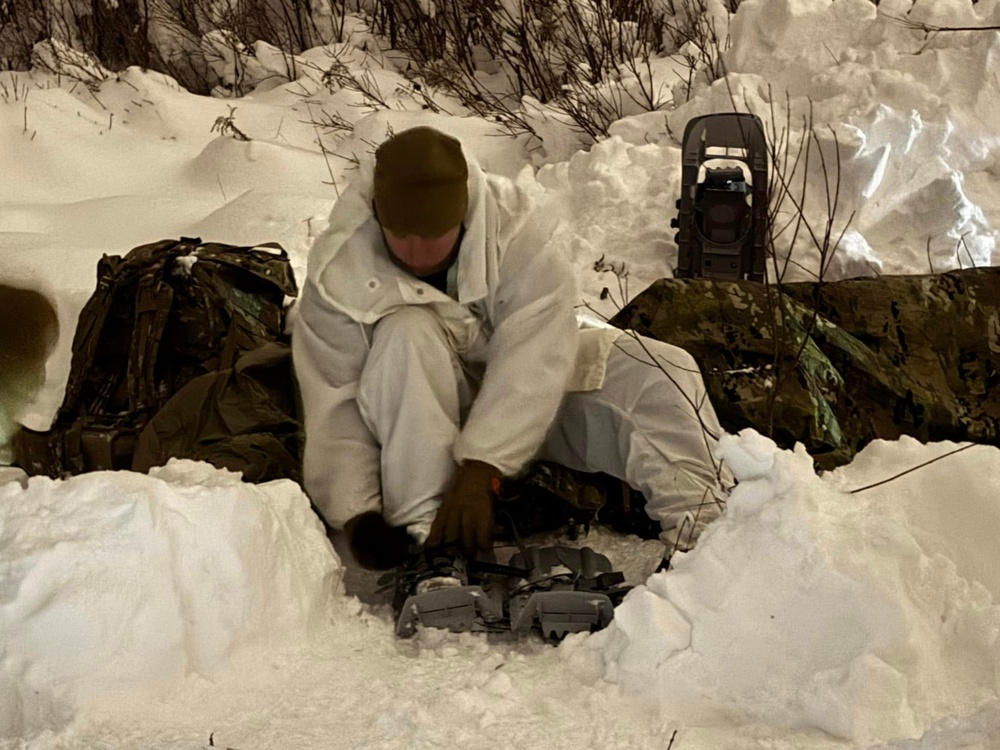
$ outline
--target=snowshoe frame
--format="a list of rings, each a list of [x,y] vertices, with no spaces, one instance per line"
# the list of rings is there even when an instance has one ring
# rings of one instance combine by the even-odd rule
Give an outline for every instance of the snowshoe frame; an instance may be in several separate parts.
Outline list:
[[[678,246],[678,263],[673,275],[677,278],[706,278],[764,280],[768,215],[768,148],[763,126],[758,116],[747,113],[717,113],[694,118],[687,123],[682,141],[682,196],[675,202],[679,212],[670,225],[680,230],[673,237]],[[713,158],[744,162],[750,171],[752,185],[747,185],[742,169],[738,167],[717,169],[706,167],[705,182],[698,183],[700,168]],[[746,202],[747,196],[753,196],[751,205]]]

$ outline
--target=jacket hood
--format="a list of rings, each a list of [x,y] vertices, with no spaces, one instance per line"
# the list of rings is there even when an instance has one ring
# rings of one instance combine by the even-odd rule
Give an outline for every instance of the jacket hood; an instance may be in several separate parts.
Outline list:
[[[385,313],[386,295],[399,285],[411,286],[416,278],[392,263],[372,207],[374,167],[370,161],[363,164],[360,173],[337,201],[330,214],[329,227],[316,241],[309,255],[307,276],[314,284],[324,301],[361,322],[373,323]],[[477,162],[467,156],[469,170],[468,185],[469,204],[464,221],[465,230],[457,258],[459,303],[468,304],[484,298],[488,293],[485,250],[489,241],[496,236],[495,217],[488,208],[486,175]]]

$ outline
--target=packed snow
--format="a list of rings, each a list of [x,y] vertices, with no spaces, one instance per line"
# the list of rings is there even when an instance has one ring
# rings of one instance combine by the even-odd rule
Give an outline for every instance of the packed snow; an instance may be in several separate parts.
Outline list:
[[[899,440],[873,443],[848,466],[817,477],[807,456],[749,431],[723,439],[720,452],[739,480],[723,517],[670,572],[652,574],[660,550],[605,532],[588,539],[628,571],[635,588],[604,632],[570,637],[559,646],[423,631],[412,641],[396,641],[387,610],[344,595],[344,570],[300,488],[287,480],[256,486],[203,464],[178,460],[147,475],[103,472],[55,482],[0,467],[0,748],[193,748],[340,748],[668,748],[895,748],[911,750],[1000,747],[1000,449]],[[1000,26],[999,0],[881,0],[745,0],[729,22],[728,79],[686,94],[672,59],[654,60],[654,72],[675,97],[671,108],[618,120],[610,137],[590,147],[542,106],[528,103],[542,141],[512,138],[483,118],[430,115],[404,94],[409,82],[391,68],[371,67],[394,109],[367,114],[352,91],[327,89],[307,65],[298,81],[281,84],[268,75],[267,45],[258,45],[258,90],[235,100],[190,95],[165,76],[130,68],[94,89],[41,73],[1,73],[0,280],[40,288],[55,300],[62,332],[42,391],[21,417],[27,426],[46,428],[62,400],[76,316],[93,289],[97,259],[163,238],[189,236],[238,244],[280,241],[303,279],[307,254],[352,168],[349,161],[394,130],[425,122],[457,135],[486,168],[513,177],[534,193],[561,198],[565,213],[553,240],[577,267],[582,299],[604,315],[671,269],[677,257],[669,223],[680,184],[679,134],[691,116],[731,110],[734,99],[780,129],[790,111],[793,145],[805,138],[801,120],[811,109],[817,140],[828,157],[840,146],[840,194],[834,228],[845,235],[826,277],[935,271],[997,263],[1000,203],[1000,32],[922,33],[893,18],[956,26]],[[823,223],[825,180],[816,158],[810,167],[807,215]],[[355,130],[336,139],[310,124],[322,109],[350,120]],[[812,278],[819,254],[805,245],[795,251],[788,278]],[[362,44],[376,44],[359,28],[343,55],[355,66],[373,65]],[[251,141],[212,131],[218,119],[228,117]],[[313,49],[301,57],[322,67],[328,53]],[[936,458],[941,459],[887,483],[881,481]]]
[[[324,529],[297,485],[289,480],[249,486],[240,475],[201,463],[177,460],[148,474],[95,472],[61,482],[39,476],[23,487],[14,481],[0,487],[4,523],[0,532],[3,603],[0,620],[6,654],[0,680],[0,731],[13,736],[67,721],[79,696],[148,686],[194,674],[211,674],[233,659],[254,657],[271,649],[308,640],[316,630],[328,628],[339,564],[327,551]]]
[[[909,439],[870,446],[853,465],[819,479],[805,450],[781,451],[757,433],[724,437],[718,454],[730,464],[738,481],[723,519],[714,524],[698,551],[677,562],[673,572],[656,574],[618,608],[613,626],[589,639],[585,648],[597,653],[603,675],[648,700],[679,707],[686,720],[711,720],[719,716],[748,715],[777,726],[821,729],[833,736],[869,743],[894,737],[918,737],[938,716],[970,713],[994,696],[1000,674],[1000,608],[993,604],[999,590],[995,564],[983,566],[982,550],[995,547],[995,532],[1000,526],[999,482],[989,471],[1000,455],[993,447],[978,447],[879,489],[847,494],[955,447],[946,445],[922,446]],[[965,481],[961,519],[940,507],[943,488],[964,468],[971,473],[985,470],[986,480]]]

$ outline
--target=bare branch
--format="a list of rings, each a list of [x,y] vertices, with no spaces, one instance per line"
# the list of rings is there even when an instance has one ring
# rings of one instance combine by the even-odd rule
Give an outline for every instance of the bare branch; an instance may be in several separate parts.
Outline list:
[[[984,26],[942,26],[914,20],[907,17],[890,14],[883,14],[887,17],[912,30],[922,31],[926,34],[934,34],[944,32],[968,32],[991,31],[1000,31],[1000,26],[996,25]]]
[[[978,445],[977,443],[970,443],[929,460],[894,475],[888,478],[875,483],[854,489],[849,490],[848,494],[856,494],[886,484],[943,459],[949,457]]]

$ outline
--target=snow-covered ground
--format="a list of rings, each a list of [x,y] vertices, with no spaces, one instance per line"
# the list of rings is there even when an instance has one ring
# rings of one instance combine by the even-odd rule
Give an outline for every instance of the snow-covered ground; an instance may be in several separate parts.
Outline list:
[[[97,473],[58,483],[41,478],[0,485],[0,747],[188,748],[209,746],[239,748],[448,748],[452,747],[679,748],[1000,748],[1000,450],[976,446],[874,489],[849,493],[957,448],[905,440],[872,444],[847,467],[817,478],[807,458],[748,433],[727,438],[722,450],[740,480],[725,516],[670,573],[654,575],[621,606],[610,629],[552,646],[426,631],[408,643],[394,640],[387,614],[343,595],[343,571],[299,488],[287,481],[256,487],[202,465],[179,461],[151,474]],[[1000,188],[1000,32],[922,33],[902,26],[892,14],[943,25],[1000,26],[999,0],[883,0],[877,9],[866,0],[745,0],[731,22],[730,77],[664,112],[627,117],[614,125],[612,137],[582,151],[562,125],[539,120],[544,143],[509,139],[483,119],[428,115],[394,93],[395,110],[367,114],[350,91],[328,91],[310,71],[292,85],[268,84],[236,101],[193,96],[162,76],[132,68],[94,89],[38,73],[0,73],[0,279],[41,287],[55,298],[63,330],[42,394],[24,417],[29,426],[46,427],[62,397],[76,316],[93,289],[97,258],[166,237],[192,236],[232,243],[281,242],[302,278],[309,248],[352,168],[346,159],[410,124],[431,123],[458,135],[484,166],[566,199],[566,213],[554,240],[577,267],[583,300],[611,315],[615,301],[598,299],[617,279],[593,269],[599,258],[628,270],[628,296],[668,273],[677,258],[669,223],[680,180],[679,134],[690,117],[730,109],[731,96],[782,124],[789,102],[794,126],[812,105],[818,139],[829,155],[839,141],[842,168],[837,230],[854,214],[830,274],[918,273],[997,263]],[[604,534],[593,539],[641,583],[655,564],[656,551]],[[339,140],[322,136],[334,155],[323,156],[312,124],[321,109],[353,121],[355,131]],[[247,143],[211,131],[231,107]],[[804,246],[791,273],[806,279],[816,260]],[[385,93],[404,83],[396,72],[374,69]],[[654,66],[669,87],[676,63],[663,59]],[[820,206],[821,174],[813,170],[810,187]],[[302,56],[324,65],[324,50]],[[372,60],[355,49],[354,65]]]

